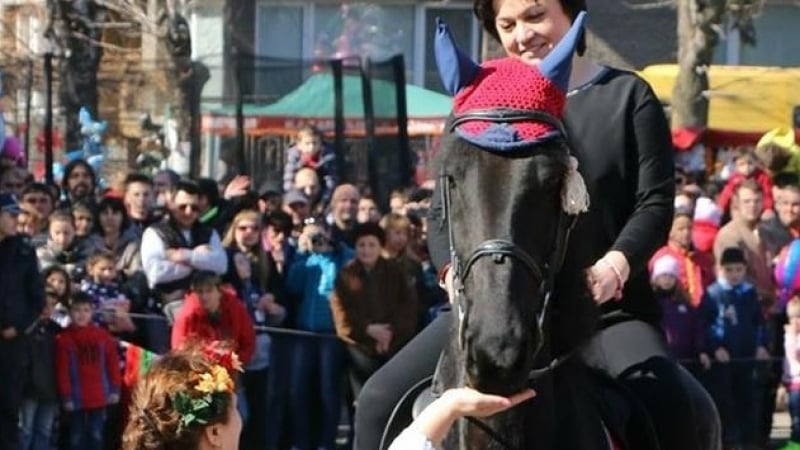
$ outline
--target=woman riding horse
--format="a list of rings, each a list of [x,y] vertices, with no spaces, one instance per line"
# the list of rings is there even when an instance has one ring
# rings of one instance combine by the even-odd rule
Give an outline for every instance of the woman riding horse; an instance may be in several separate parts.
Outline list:
[[[660,312],[647,280],[646,261],[666,239],[673,211],[674,165],[668,125],[659,102],[648,85],[635,74],[600,65],[585,56],[585,44],[581,42],[573,59],[564,119],[573,155],[578,159],[592,203],[589,213],[579,216],[570,247],[579,247],[586,258],[592,293],[605,319],[603,327],[581,355],[584,362],[609,374],[630,388],[646,407],[658,434],[661,450],[719,448],[718,419],[712,402],[698,382],[669,358],[660,326]],[[384,428],[394,407],[406,391],[433,372],[439,355],[448,338],[452,315],[442,314],[367,382],[361,393],[356,418],[356,450],[373,450],[379,448]],[[474,11],[488,33],[500,42],[507,55],[536,67],[565,34],[578,13],[586,9],[585,0],[475,0]],[[429,241],[431,254],[452,299],[447,227],[431,226]],[[435,198],[428,223],[436,224],[442,221],[442,198]]]

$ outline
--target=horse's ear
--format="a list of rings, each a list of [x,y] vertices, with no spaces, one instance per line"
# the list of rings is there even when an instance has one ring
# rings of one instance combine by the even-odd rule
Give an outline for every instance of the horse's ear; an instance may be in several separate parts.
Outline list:
[[[538,66],[539,72],[558,86],[566,93],[571,72],[573,55],[578,42],[584,31],[584,24],[586,15],[586,11],[581,11],[576,17],[570,29],[551,52],[544,58]]]
[[[435,58],[437,66],[443,85],[451,95],[455,95],[462,88],[470,84],[480,69],[479,65],[457,47],[454,39],[448,27],[439,17],[436,18],[437,30],[434,45]]]

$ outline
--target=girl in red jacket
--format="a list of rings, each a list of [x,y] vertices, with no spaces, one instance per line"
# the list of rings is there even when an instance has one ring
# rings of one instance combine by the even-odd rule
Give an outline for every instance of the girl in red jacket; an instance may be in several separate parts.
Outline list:
[[[178,312],[171,336],[171,348],[176,349],[181,348],[189,341],[195,342],[226,341],[231,343],[243,364],[247,364],[251,358],[255,348],[255,334],[253,323],[243,302],[238,299],[234,290],[222,286],[220,277],[211,272],[201,271],[193,276],[189,292],[182,307]]]

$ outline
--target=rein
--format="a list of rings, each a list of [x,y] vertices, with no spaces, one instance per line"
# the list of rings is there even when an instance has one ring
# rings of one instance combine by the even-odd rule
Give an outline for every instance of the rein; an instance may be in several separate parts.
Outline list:
[[[454,300],[458,316],[458,333],[459,347],[463,350],[465,346],[466,323],[469,316],[469,309],[464,295],[465,287],[464,283],[477,261],[485,257],[490,257],[497,264],[503,263],[508,257],[521,263],[533,279],[539,283],[539,292],[543,300],[537,308],[536,319],[537,346],[533,353],[533,357],[537,356],[544,344],[544,327],[556,278],[563,265],[570,234],[577,222],[577,215],[570,216],[562,211],[559,216],[556,240],[556,247],[548,263],[541,264],[527,252],[511,241],[502,239],[489,239],[478,245],[469,255],[463,265],[455,246],[455,234],[451,219],[453,178],[443,171],[439,178],[443,203],[442,226],[446,220],[448,231],[450,260],[454,286]],[[529,385],[553,371],[571,358],[576,351],[573,351],[552,359],[546,366],[532,369],[528,376]],[[467,417],[468,422],[474,425],[503,447],[510,450],[515,448],[509,442],[481,420],[471,417]],[[524,116],[518,111],[513,111],[514,115],[504,116],[504,120],[530,120],[532,112],[528,111]],[[484,112],[475,112],[464,116],[469,120],[488,117]],[[537,113],[536,118],[542,120]],[[490,117],[497,119],[497,115]]]

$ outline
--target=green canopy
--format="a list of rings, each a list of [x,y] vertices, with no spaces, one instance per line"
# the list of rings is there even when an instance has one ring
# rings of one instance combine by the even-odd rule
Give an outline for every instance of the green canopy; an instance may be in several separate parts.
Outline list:
[[[274,103],[267,105],[258,105],[247,103],[243,105],[243,112],[245,116],[307,118],[334,117],[334,79],[331,73],[317,73],[308,78],[303,84]],[[446,118],[450,113],[452,106],[452,99],[448,96],[413,85],[406,85],[407,116],[411,119]],[[397,116],[394,83],[378,79],[372,79],[374,114],[375,118],[393,118]],[[344,75],[342,81],[345,119],[355,119],[364,117],[362,90],[362,79],[357,75]],[[208,108],[209,113],[221,115],[235,115],[235,106],[224,107]]]

